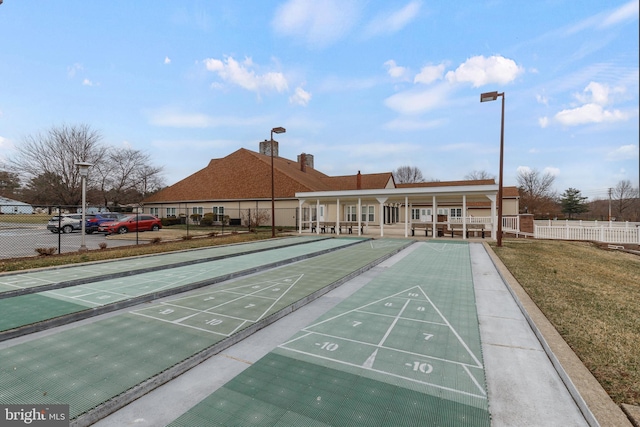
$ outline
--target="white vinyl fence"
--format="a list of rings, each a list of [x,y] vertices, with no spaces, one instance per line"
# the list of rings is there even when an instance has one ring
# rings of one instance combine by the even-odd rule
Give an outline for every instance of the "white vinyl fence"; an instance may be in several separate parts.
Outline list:
[[[631,244],[640,244],[640,223],[621,222],[575,221],[536,221],[534,227],[534,238],[544,239],[577,240],[596,241],[606,243]]]

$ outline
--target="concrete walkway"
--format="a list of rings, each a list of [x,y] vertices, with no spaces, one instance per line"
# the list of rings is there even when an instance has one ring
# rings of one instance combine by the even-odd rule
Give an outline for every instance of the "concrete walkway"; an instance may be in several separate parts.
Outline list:
[[[491,421],[491,426],[631,426],[618,407],[578,367],[565,365],[571,357],[549,336],[548,325],[537,326],[544,322],[514,286],[507,273],[481,243],[470,243],[469,247],[481,340]],[[299,310],[287,316],[229,348],[95,424],[100,427],[117,426],[160,426],[170,423],[295,334],[384,272],[417,248],[420,244],[414,245]]]

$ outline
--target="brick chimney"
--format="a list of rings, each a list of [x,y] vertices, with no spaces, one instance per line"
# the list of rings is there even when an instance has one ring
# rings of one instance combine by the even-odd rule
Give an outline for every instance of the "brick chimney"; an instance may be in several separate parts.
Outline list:
[[[361,173],[362,172],[358,171],[357,176],[357,190],[363,189],[362,188],[362,178]]]
[[[300,170],[303,172],[306,172],[306,166],[307,166],[306,162],[307,162],[305,153],[301,153],[299,157]]]

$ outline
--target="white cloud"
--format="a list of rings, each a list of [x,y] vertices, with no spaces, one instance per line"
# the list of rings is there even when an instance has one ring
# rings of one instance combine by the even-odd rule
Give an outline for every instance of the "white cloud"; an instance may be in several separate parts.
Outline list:
[[[83,80],[82,85],[87,86],[92,86],[94,85],[92,81],[86,78],[84,79]]]
[[[326,0],[289,0],[278,8],[271,23],[273,30],[282,35],[299,39],[310,45],[317,47],[324,47],[334,43],[346,35],[351,29],[359,17],[361,8],[359,1]]]
[[[610,161],[627,160],[636,158],[638,154],[638,147],[635,145],[624,145],[610,152],[606,155],[606,159]]]
[[[79,63],[76,63],[71,66],[67,68],[67,74],[69,78],[74,78],[77,73],[84,70],[83,66]]]
[[[624,94],[625,90],[621,87],[617,87],[612,89],[607,85],[591,81],[581,94],[576,94],[575,96],[581,103],[594,103],[603,106],[607,105],[611,103],[610,95]]]
[[[538,119],[538,122],[541,128],[545,128],[548,126],[549,122],[548,116],[547,118],[546,116]]]
[[[638,20],[638,16],[640,12],[638,0],[632,0],[618,8],[611,13],[602,20],[599,26],[605,28],[626,21]]]
[[[442,106],[447,99],[450,89],[447,85],[443,84],[424,90],[411,90],[395,94],[386,99],[384,103],[387,107],[403,114],[418,114]]]
[[[547,97],[543,95],[537,94],[536,97],[537,102],[546,105],[548,105],[548,99]]]
[[[171,62],[171,60],[167,55],[164,60],[164,64],[170,64]]]
[[[387,69],[387,72],[392,78],[406,80],[408,77],[409,70],[406,67],[398,66],[394,60],[389,60],[384,63]]]
[[[254,65],[251,58],[246,58],[242,64],[231,57],[227,57],[224,61],[222,60],[210,58],[204,60],[206,69],[215,73],[224,81],[241,87],[247,90],[260,93],[263,90],[274,90],[278,92],[282,92],[288,90],[288,83],[286,78],[281,72],[268,72],[259,74],[253,69]]]
[[[443,78],[445,68],[445,64],[440,64],[438,65],[429,65],[422,68],[419,74],[416,75],[414,79],[414,83],[418,83],[429,84],[435,81]]]
[[[391,121],[384,124],[383,127],[384,129],[397,131],[411,131],[431,129],[439,127],[443,125],[447,121],[442,119],[438,120],[422,120],[400,119],[396,119]]]
[[[486,58],[483,56],[476,56],[469,59],[458,67],[455,71],[449,71],[446,75],[447,80],[452,83],[458,83],[467,82],[472,83],[473,87],[479,87],[490,83],[505,84],[512,82],[519,75],[524,72],[523,68],[517,65],[515,61],[501,56],[493,56]]]
[[[545,167],[542,171],[543,175],[546,174],[548,174],[552,176],[559,176],[560,174],[560,169],[556,167]]]
[[[619,110],[606,110],[600,105],[591,103],[572,109],[566,109],[559,112],[555,115],[555,120],[566,126],[573,126],[591,123],[614,122],[627,120],[629,115]]]
[[[149,124],[161,127],[190,128],[232,127],[237,126],[263,125],[267,120],[262,117],[243,117],[221,116],[211,116],[200,113],[186,113],[169,107],[145,112],[148,118]]]
[[[415,19],[419,12],[422,4],[420,1],[412,1],[400,9],[392,13],[385,12],[384,14],[379,15],[370,22],[365,31],[365,35],[369,37],[379,34],[390,34],[399,31]]]
[[[303,106],[307,106],[312,97],[312,95],[301,87],[297,87],[294,94],[289,99],[290,104],[295,104]]]

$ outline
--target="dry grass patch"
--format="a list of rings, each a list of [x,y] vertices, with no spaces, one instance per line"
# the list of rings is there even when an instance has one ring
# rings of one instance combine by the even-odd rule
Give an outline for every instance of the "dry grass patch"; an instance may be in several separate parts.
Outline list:
[[[602,250],[592,243],[580,242],[525,240],[504,240],[502,248],[493,247],[495,252],[587,367],[598,380],[616,403],[640,405],[640,257],[625,252]]]

